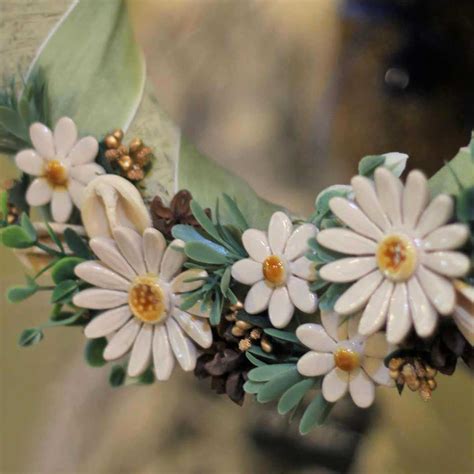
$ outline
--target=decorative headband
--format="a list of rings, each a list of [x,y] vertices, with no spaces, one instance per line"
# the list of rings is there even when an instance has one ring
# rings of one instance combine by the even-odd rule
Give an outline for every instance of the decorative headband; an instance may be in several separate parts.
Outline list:
[[[157,106],[150,87],[145,85],[143,61],[132,36],[125,7],[119,2],[102,2],[99,9],[89,1],[77,1],[44,43],[31,66],[20,95],[14,81],[0,93],[0,147],[16,164],[19,176],[1,195],[1,240],[31,270],[24,285],[8,289],[8,300],[18,303],[42,291],[50,294],[51,312],[47,321],[24,330],[19,339],[20,346],[39,344],[49,326],[80,327],[86,339],[85,360],[95,368],[113,361],[109,381],[114,386],[168,380],[177,366],[199,378],[211,377],[211,388],[241,405],[247,393],[261,403],[276,401],[279,414],[293,413],[303,406],[299,427],[302,434],[323,423],[335,403],[348,393],[356,405],[365,409],[373,403],[377,386],[397,387],[401,394],[405,386],[428,401],[437,385],[437,372],[452,376],[459,358],[470,366],[473,360],[474,326],[474,140],[430,179],[416,169],[401,180],[408,157],[400,152],[364,157],[349,185],[333,185],[317,195],[314,214],[306,219],[294,218],[290,213],[259,198],[247,185],[192,149]]]

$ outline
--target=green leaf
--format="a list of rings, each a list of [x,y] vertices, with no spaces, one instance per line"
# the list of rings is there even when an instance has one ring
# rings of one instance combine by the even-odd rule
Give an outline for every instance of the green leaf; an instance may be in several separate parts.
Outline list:
[[[216,326],[220,321],[222,313],[222,302],[220,294],[217,291],[215,294],[215,298],[212,304],[210,316],[210,324],[214,326]]]
[[[103,358],[103,353],[107,344],[107,340],[104,336],[103,338],[92,339],[87,342],[84,351],[84,356],[86,361],[90,366],[95,367],[100,367],[106,364],[107,361]]]
[[[114,365],[111,370],[109,377],[109,382],[112,387],[118,387],[124,384],[126,378],[126,374],[125,370],[122,366],[118,365]]]
[[[2,243],[7,247],[12,248],[16,248],[20,249],[29,248],[35,244],[35,240],[32,240],[29,234],[24,228],[17,225],[11,225],[2,229],[0,235]]]
[[[190,242],[185,245],[184,251],[186,255],[190,258],[196,261],[209,264],[220,265],[224,265],[229,261],[227,260],[228,252],[224,248],[219,245],[215,244],[210,245],[199,242]]]
[[[332,311],[336,302],[339,298],[350,285],[351,284],[346,284],[332,283],[328,288],[321,297],[319,301],[319,306],[320,310],[327,311]]]
[[[180,310],[181,308],[184,312],[185,311],[189,309],[193,306],[200,300],[201,300],[203,296],[203,292],[199,290],[198,291],[191,293],[185,294],[180,305]]]
[[[250,352],[246,351],[245,353],[246,357],[254,366],[258,367],[266,365],[265,362],[262,361],[258,359],[253,355]]]
[[[230,266],[226,268],[224,273],[221,279],[220,286],[221,291],[223,295],[226,295],[229,288],[230,281],[231,275],[231,268]]]
[[[61,300],[70,298],[75,291],[78,287],[76,281],[72,280],[64,280],[58,284],[52,293],[51,300],[52,303],[64,302]]]
[[[20,116],[16,111],[4,106],[0,106],[0,127],[2,127],[10,133],[21,140],[27,143],[29,142],[29,137],[27,128],[24,123]]]
[[[299,344],[301,343],[294,333],[273,328],[265,328],[264,331],[267,334],[277,339],[294,343]]]
[[[21,347],[26,347],[34,345],[40,342],[43,338],[43,332],[38,328],[31,328],[24,330],[21,334],[19,338],[18,343]]]
[[[0,195],[0,211],[2,219],[6,219],[8,215],[8,193],[7,191],[3,191]]]
[[[365,176],[369,177],[372,176],[376,168],[380,166],[384,163],[385,159],[382,155],[370,155],[362,158],[359,163],[358,167],[358,171],[359,175]]]
[[[305,411],[300,422],[299,429],[300,433],[303,435],[307,434],[312,429],[323,424],[330,412],[334,404],[326,401],[321,394],[317,395],[308,406]]]
[[[282,415],[286,414],[298,405],[304,397],[308,391],[314,387],[315,383],[314,379],[309,378],[300,381],[291,387],[284,393],[279,401],[278,406],[278,413]]]
[[[46,226],[47,232],[53,243],[55,243],[59,250],[63,253],[65,252],[63,245],[61,241],[57,235],[51,227],[48,222],[45,222]]]
[[[243,232],[249,228],[249,224],[240,210],[237,204],[229,195],[224,193],[223,198],[228,208],[230,216],[233,222],[239,230]]]
[[[76,276],[74,272],[74,268],[80,263],[81,263],[85,260],[77,257],[63,257],[52,267],[51,274],[53,281],[57,284],[65,280],[72,280],[76,278]]]
[[[37,239],[37,233],[28,215],[24,212],[23,212],[20,218],[20,224],[31,240],[32,241],[36,241]]]
[[[65,242],[70,249],[74,254],[76,256],[85,259],[91,259],[91,254],[87,245],[83,239],[71,228],[66,228],[64,232],[64,238]]]
[[[153,369],[150,367],[143,373],[139,376],[137,378],[137,382],[142,385],[149,385],[155,382],[155,377]]]
[[[253,394],[258,394],[261,389],[265,386],[265,383],[261,383],[250,381],[246,381],[243,386],[243,388],[246,393]]]
[[[172,227],[172,234],[174,238],[183,240],[185,242],[191,242],[196,241],[206,243],[213,243],[207,239],[201,234],[193,227],[189,225],[179,224]]]
[[[276,356],[275,355],[271,353],[267,353],[262,350],[261,347],[256,346],[252,346],[246,351],[256,356],[273,361],[277,361],[278,360]]]
[[[218,242],[223,243],[222,239],[216,227],[211,220],[204,211],[202,207],[199,205],[197,201],[193,199],[190,204],[191,209],[194,216],[203,229]]]
[[[458,197],[456,204],[456,215],[459,220],[466,223],[474,222],[474,186],[470,188],[462,191]]]
[[[270,365],[267,365],[255,368],[249,371],[248,376],[249,380],[256,382],[261,382],[268,381],[274,377],[289,370],[290,369],[295,368],[295,364],[274,364]]]
[[[7,294],[7,299],[12,303],[17,303],[22,301],[28,298],[37,292],[37,285],[31,285],[29,286],[15,286],[8,289]]]
[[[269,381],[265,385],[259,392],[257,396],[257,401],[261,403],[266,403],[280,397],[286,391],[295,384],[302,380],[303,376],[297,371],[296,366],[274,377]]]

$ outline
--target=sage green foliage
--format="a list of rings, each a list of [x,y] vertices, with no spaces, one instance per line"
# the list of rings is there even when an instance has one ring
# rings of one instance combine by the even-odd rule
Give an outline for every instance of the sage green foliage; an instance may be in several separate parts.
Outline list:
[[[296,383],[285,391],[281,397],[278,404],[278,412],[280,415],[284,415],[297,407],[304,397],[315,385],[315,379],[307,378]]]
[[[361,159],[358,166],[358,171],[359,175],[370,177],[375,173],[376,168],[383,165],[385,161],[385,157],[381,155],[369,155]]]
[[[30,328],[24,330],[21,334],[19,338],[18,343],[21,347],[26,347],[34,345],[38,343],[42,340],[44,336],[42,330],[38,328]]]
[[[299,430],[302,435],[309,433],[314,427],[320,426],[324,423],[331,410],[334,405],[333,403],[327,402],[321,394],[319,394],[313,399],[306,409],[300,421]]]
[[[109,384],[113,387],[118,387],[124,384],[126,377],[126,372],[124,368],[120,365],[114,365],[111,370],[109,377]]]
[[[84,351],[84,356],[86,361],[90,366],[95,367],[100,367],[106,364],[107,361],[103,358],[103,353],[107,344],[107,339],[103,337],[102,338],[92,339],[87,342]]]

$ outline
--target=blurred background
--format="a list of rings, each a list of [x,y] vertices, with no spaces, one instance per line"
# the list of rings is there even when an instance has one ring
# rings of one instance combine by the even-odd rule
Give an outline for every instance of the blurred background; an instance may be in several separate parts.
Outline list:
[[[347,182],[362,155],[398,151],[410,154],[409,167],[421,167],[430,175],[468,143],[474,124],[474,6],[473,0],[310,0],[265,1],[131,0],[129,5],[137,37],[146,53],[149,74],[163,107],[201,151],[248,180],[260,194],[301,214],[310,214],[316,194],[327,185]],[[1,247],[0,388],[0,472],[50,472],[209,473],[469,473],[474,471],[474,396],[472,380],[464,367],[459,367],[454,377],[440,376],[432,402],[426,403],[407,390],[400,399],[395,390],[379,389],[376,407],[366,412],[344,403],[332,414],[328,426],[302,438],[272,406],[257,405],[248,398],[243,409],[209,391],[208,385],[176,371],[169,383],[144,387],[108,388],[108,369],[91,369],[82,361],[83,338],[79,330],[51,329],[41,344],[25,350],[16,346],[17,335],[47,311],[48,303],[39,297],[19,305],[8,305],[3,296],[7,287],[21,281],[23,272],[12,253]],[[69,3],[64,0],[0,0],[0,25],[29,23],[38,45]],[[26,39],[18,41],[20,65],[27,66],[32,56]],[[0,165],[1,179],[14,176],[14,169],[3,159]],[[5,35],[0,36],[0,52],[7,43]],[[24,4],[23,14],[18,15],[18,4]]]

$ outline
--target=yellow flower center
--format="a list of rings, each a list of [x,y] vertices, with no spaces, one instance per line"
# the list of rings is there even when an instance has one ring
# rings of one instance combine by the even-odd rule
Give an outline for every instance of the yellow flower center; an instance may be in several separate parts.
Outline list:
[[[146,323],[154,324],[159,322],[166,318],[167,314],[167,301],[165,293],[158,283],[157,278],[153,275],[145,275],[137,277],[129,291],[129,296],[128,300],[130,308],[134,316],[140,320]]]
[[[399,234],[393,234],[386,237],[379,243],[376,254],[377,263],[380,270],[389,279],[396,282],[405,281],[410,278],[416,269],[417,261],[417,252],[414,243],[406,236]]]
[[[65,186],[68,180],[67,170],[62,163],[58,160],[49,160],[46,165],[44,173],[44,176],[52,188],[57,187]]]
[[[266,281],[273,285],[277,286],[283,284],[286,280],[286,272],[284,263],[281,258],[275,255],[271,255],[264,260],[263,265],[263,274]]]
[[[336,367],[346,372],[350,372],[354,370],[360,366],[360,358],[359,353],[348,348],[342,347],[334,351],[334,359]]]

